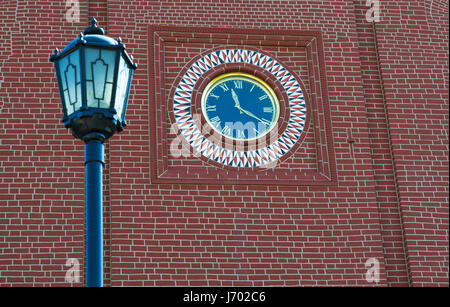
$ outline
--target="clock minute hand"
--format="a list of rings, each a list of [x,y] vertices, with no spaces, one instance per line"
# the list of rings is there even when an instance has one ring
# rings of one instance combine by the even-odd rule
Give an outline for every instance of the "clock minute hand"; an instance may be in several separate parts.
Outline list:
[[[248,111],[241,108],[239,108],[241,111],[250,116],[266,124],[270,124],[269,123],[268,121],[264,119],[260,119],[260,118],[256,116],[252,113]]]
[[[252,113],[242,108],[240,105],[237,94],[235,92],[232,88],[231,90],[232,94],[232,98],[233,98],[236,104],[235,103],[235,107],[239,109],[242,115],[242,112],[248,115],[249,116],[254,118],[266,124],[270,124],[266,121],[268,120],[261,119],[256,116]]]

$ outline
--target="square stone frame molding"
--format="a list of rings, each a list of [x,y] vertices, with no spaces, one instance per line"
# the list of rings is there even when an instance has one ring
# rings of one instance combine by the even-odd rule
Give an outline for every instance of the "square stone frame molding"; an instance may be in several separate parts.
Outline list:
[[[332,128],[329,104],[322,36],[321,31],[285,30],[267,30],[220,28],[208,28],[148,25],[148,61],[150,154],[151,182],[155,184],[213,184],[217,185],[232,184],[261,185],[316,186],[337,186],[335,155],[332,136]],[[165,65],[166,56],[164,47],[167,42],[173,43],[206,44],[228,48],[252,47],[264,50],[264,47],[281,47],[304,48],[307,56],[310,94],[308,93],[311,120],[314,124],[308,128],[314,130],[316,163],[316,171],[302,171],[302,169],[279,169],[275,167],[268,170],[239,168],[235,170],[208,165],[204,167],[178,166],[169,166],[168,160],[167,137],[167,126],[170,122],[169,109],[168,104],[173,101],[173,92],[165,89],[166,72]]]

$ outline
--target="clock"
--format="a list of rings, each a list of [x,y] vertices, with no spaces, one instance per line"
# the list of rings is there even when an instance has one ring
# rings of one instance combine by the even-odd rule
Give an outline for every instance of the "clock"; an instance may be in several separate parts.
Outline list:
[[[253,140],[262,137],[272,130],[277,123],[279,115],[279,103],[276,95],[273,90],[266,82],[255,76],[247,73],[237,72],[233,72],[220,75],[212,80],[205,88],[202,95],[202,114],[212,128],[218,133],[223,136],[234,140],[245,141]]]
[[[303,138],[308,116],[306,99],[303,85],[297,76],[273,57],[256,50],[244,49],[219,49],[207,53],[192,61],[175,84],[171,112],[180,136],[191,147],[195,157],[199,157],[216,166],[235,168],[263,168],[272,167],[282,160],[300,144]],[[231,143],[235,144],[258,142],[257,146],[227,146]],[[263,80],[268,80],[278,88],[277,96],[272,87]],[[202,122],[206,122],[211,129],[204,129]],[[223,69],[229,66],[237,69],[233,71]],[[212,130],[220,139],[207,132]],[[264,76],[264,79],[257,76]]]

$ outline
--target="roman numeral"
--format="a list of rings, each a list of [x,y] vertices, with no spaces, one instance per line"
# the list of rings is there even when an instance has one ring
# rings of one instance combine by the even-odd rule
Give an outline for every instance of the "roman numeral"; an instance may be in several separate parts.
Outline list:
[[[221,122],[219,117],[217,116],[214,117],[210,119],[211,123],[212,124],[217,127],[220,127]]]
[[[210,97],[212,97],[216,99],[219,99],[220,97],[216,95],[215,95],[212,93],[210,93]]]
[[[209,105],[207,106],[206,107],[206,111],[209,112],[215,112],[216,110],[216,105]]]
[[[264,107],[263,110],[264,113],[273,113],[273,107]]]
[[[224,83],[218,85],[223,89],[224,92],[227,92],[229,90],[228,86]]]
[[[259,97],[260,102],[261,101],[269,97],[266,95],[262,95],[264,96]]]
[[[243,130],[237,130],[236,132],[237,138],[245,138],[245,134]]]
[[[243,82],[241,81],[243,80],[233,80],[234,84],[236,89],[242,89]]]
[[[230,135],[231,129],[229,126],[225,126],[222,130],[222,132],[221,130],[222,134],[226,135]]]

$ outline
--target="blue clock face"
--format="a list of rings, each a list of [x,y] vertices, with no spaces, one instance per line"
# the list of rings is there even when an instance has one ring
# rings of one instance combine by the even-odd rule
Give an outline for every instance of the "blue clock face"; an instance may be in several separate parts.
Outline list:
[[[211,81],[204,90],[202,97],[202,111],[204,116],[209,124],[217,133],[228,138],[236,140],[250,140],[259,138],[271,131],[277,122],[279,115],[279,104],[276,96],[270,86],[260,79],[252,75],[244,73],[228,73],[220,76]]]

